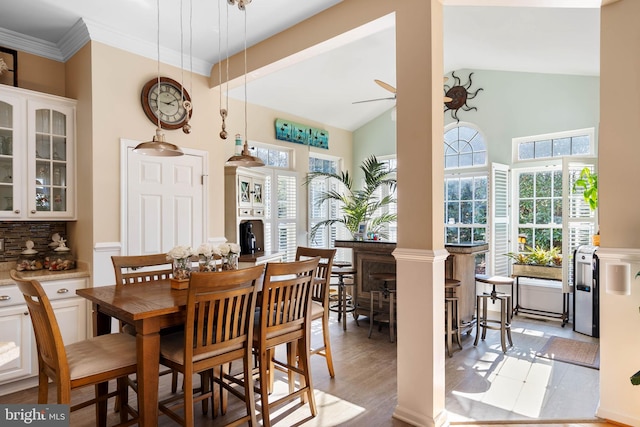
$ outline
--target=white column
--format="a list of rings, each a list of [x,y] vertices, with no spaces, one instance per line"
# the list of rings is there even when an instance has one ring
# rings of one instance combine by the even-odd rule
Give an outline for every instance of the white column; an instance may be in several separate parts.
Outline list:
[[[393,416],[416,426],[438,426],[449,425],[445,409],[444,286],[444,261],[448,253],[444,248],[443,202],[444,198],[443,131],[443,60],[442,5],[439,0],[401,0],[393,3],[396,7],[397,123],[398,197],[398,242],[394,255],[397,261],[398,340],[397,367],[398,404]]]

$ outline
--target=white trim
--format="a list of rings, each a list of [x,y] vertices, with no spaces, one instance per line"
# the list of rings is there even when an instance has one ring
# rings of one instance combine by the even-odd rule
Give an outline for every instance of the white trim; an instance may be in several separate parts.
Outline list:
[[[565,157],[588,157],[596,155],[595,148],[595,128],[591,127],[591,128],[580,129],[556,132],[536,135],[512,138],[512,165],[515,164],[527,162],[534,162],[555,160],[559,160]],[[560,156],[528,159],[518,159],[519,152],[518,148],[521,143],[558,139],[579,136],[589,136],[589,153],[584,153],[577,155]]]
[[[640,249],[632,248],[612,248],[600,247],[597,251],[597,255],[601,260],[622,261],[622,260],[631,262],[640,263]]]
[[[408,261],[432,263],[440,262],[444,262],[450,254],[445,248],[432,250],[419,249],[399,248],[397,247],[391,254],[395,257],[396,261]]]

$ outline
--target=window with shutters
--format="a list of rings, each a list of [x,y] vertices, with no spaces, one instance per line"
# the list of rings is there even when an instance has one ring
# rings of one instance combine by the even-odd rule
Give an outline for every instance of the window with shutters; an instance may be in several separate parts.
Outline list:
[[[593,155],[595,151],[594,129],[592,128],[513,139],[514,161],[533,160],[546,166],[542,167],[515,168],[513,177],[514,187],[513,215],[515,222],[513,232],[526,238],[526,247],[533,248],[539,247],[545,249],[560,248],[563,259],[563,292],[568,292],[572,281],[573,253],[579,245],[591,244],[591,237],[597,230],[597,218],[583,198],[580,190],[573,190],[573,184],[584,167],[588,167],[595,172],[596,162],[595,157],[579,157]],[[518,252],[517,241],[511,241],[511,252]]]
[[[265,246],[269,245],[272,252],[284,252],[284,261],[291,261],[295,260],[295,253],[297,245],[297,182],[296,173],[291,170],[291,151],[279,148],[266,146],[258,146],[251,149],[251,153],[264,161],[266,167],[260,170],[266,175],[264,189],[264,230]]]
[[[444,136],[444,162],[445,166],[444,199],[445,244],[456,244],[484,242],[488,241],[489,177],[487,169],[487,149],[483,134],[471,124],[455,124],[445,128]],[[476,273],[485,273],[489,257],[484,253],[476,255]],[[469,168],[475,168],[472,172]]]
[[[386,186],[382,186],[373,194],[380,200],[387,196],[391,196],[394,201],[382,207],[374,213],[374,216],[385,214],[397,214],[397,186],[392,190]],[[387,236],[386,240],[393,242],[397,242],[397,221],[387,223],[383,226],[382,231]],[[381,156],[377,158],[379,162],[385,165],[386,171],[393,171],[397,170],[397,160],[396,156]],[[395,173],[393,177],[395,178]]]
[[[341,212],[340,202],[334,200],[325,200],[321,203],[318,202],[321,195],[328,191],[338,191],[340,185],[337,181],[329,179],[317,178],[311,181],[308,186],[308,199],[309,203],[308,210],[309,215],[308,224],[309,230],[321,221],[340,218]],[[309,247],[326,248],[334,248],[336,240],[346,239],[350,239],[350,234],[342,224],[338,223],[332,225],[323,227],[316,232],[312,239],[311,236],[308,243]],[[333,157],[320,155],[316,153],[312,153],[309,158],[309,172],[340,173],[340,159]],[[350,261],[350,257],[351,249],[339,248],[336,253],[335,260],[344,261]]]

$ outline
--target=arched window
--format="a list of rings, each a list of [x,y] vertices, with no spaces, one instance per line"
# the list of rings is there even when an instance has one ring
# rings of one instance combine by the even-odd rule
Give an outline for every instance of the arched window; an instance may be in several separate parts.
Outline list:
[[[444,132],[444,153],[445,169],[454,169],[472,167],[481,167],[487,165],[487,153],[486,144],[483,135],[476,129],[468,125],[457,125]]]

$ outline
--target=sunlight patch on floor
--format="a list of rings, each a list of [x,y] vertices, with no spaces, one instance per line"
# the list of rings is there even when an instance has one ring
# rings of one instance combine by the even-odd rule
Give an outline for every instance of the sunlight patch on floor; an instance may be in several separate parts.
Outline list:
[[[300,405],[300,399],[296,399],[286,405],[276,408],[271,411],[271,419],[279,425],[286,426],[298,425],[302,420],[305,427],[330,427],[344,425],[348,425],[350,420],[352,420],[364,412],[365,408],[362,407],[330,394],[316,389],[314,393],[318,415],[312,419],[310,409],[308,404]],[[274,401],[288,393],[288,384],[284,381],[275,381],[273,393],[269,397],[269,401]]]

